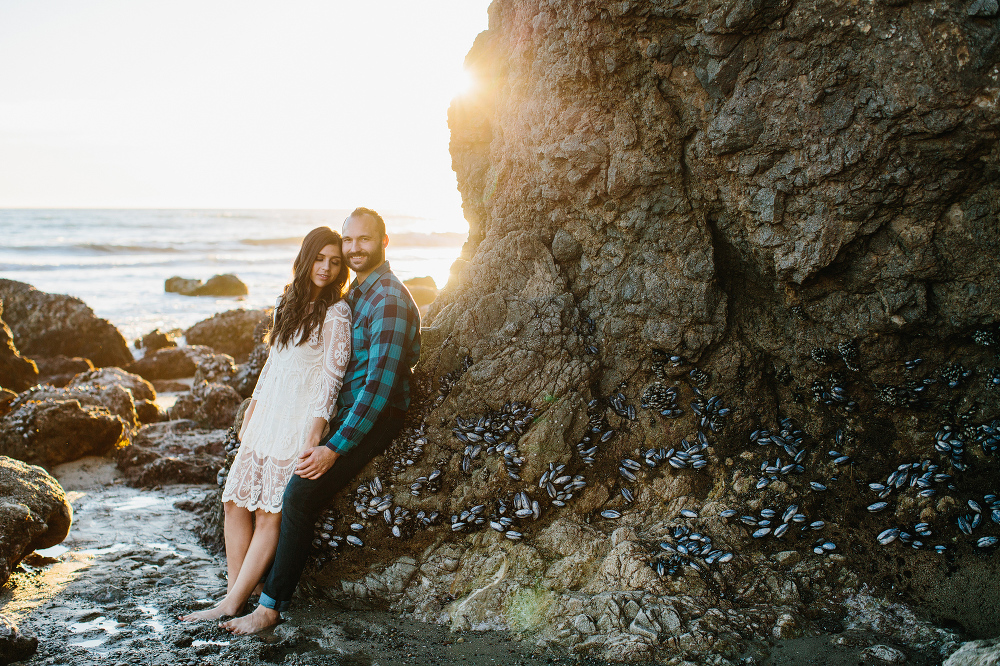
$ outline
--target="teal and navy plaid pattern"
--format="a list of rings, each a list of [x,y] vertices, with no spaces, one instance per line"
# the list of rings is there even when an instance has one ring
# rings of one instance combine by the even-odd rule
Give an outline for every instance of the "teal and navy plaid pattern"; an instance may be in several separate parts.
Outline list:
[[[389,262],[379,265],[361,286],[353,282],[348,297],[353,313],[352,355],[337,402],[338,414],[330,425],[332,435],[325,445],[342,454],[357,445],[372,428],[377,419],[385,413],[401,416],[409,408],[411,368],[417,363],[420,349],[420,330],[419,311],[407,289],[390,270]]]

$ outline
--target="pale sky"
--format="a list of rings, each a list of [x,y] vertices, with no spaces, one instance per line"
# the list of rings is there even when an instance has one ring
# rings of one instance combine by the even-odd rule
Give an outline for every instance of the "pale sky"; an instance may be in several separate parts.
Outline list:
[[[447,106],[469,84],[462,63],[477,34],[486,29],[488,0],[273,0],[0,0],[0,207],[343,208],[364,205],[388,212],[454,216],[462,227],[459,197],[448,151]]]

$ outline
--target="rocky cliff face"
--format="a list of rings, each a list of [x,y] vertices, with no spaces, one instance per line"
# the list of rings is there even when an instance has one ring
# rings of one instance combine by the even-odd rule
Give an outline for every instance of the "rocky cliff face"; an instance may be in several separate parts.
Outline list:
[[[339,556],[328,583],[347,575],[337,594],[383,602],[458,627],[505,626],[546,644],[613,659],[708,655],[722,664],[764,651],[762,640],[819,630],[874,629],[913,649],[944,650],[954,635],[915,621],[898,600],[972,635],[994,635],[1000,627],[997,598],[998,346],[1000,213],[1000,34],[996,3],[886,1],[812,4],[786,0],[682,2],[496,0],[468,59],[480,89],[451,107],[452,153],[470,227],[470,240],[426,323],[421,388],[407,436],[318,527],[317,546]],[[379,551],[338,545],[359,515],[366,527],[356,534]]]

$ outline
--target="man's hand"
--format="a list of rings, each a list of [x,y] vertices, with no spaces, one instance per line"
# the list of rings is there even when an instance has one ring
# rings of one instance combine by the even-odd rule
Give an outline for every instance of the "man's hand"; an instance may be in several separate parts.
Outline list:
[[[324,445],[308,447],[299,457],[299,462],[294,472],[297,475],[304,478],[314,480],[319,478],[330,469],[341,455]]]

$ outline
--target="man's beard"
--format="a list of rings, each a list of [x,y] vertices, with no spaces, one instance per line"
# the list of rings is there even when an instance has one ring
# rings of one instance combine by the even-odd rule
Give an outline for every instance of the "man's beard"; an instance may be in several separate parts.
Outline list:
[[[348,254],[347,257],[350,267],[355,273],[368,272],[380,265],[385,261],[385,254],[383,248],[379,248],[375,253],[362,253],[360,252]],[[360,266],[354,267],[354,259],[358,257],[365,257],[365,262]]]

